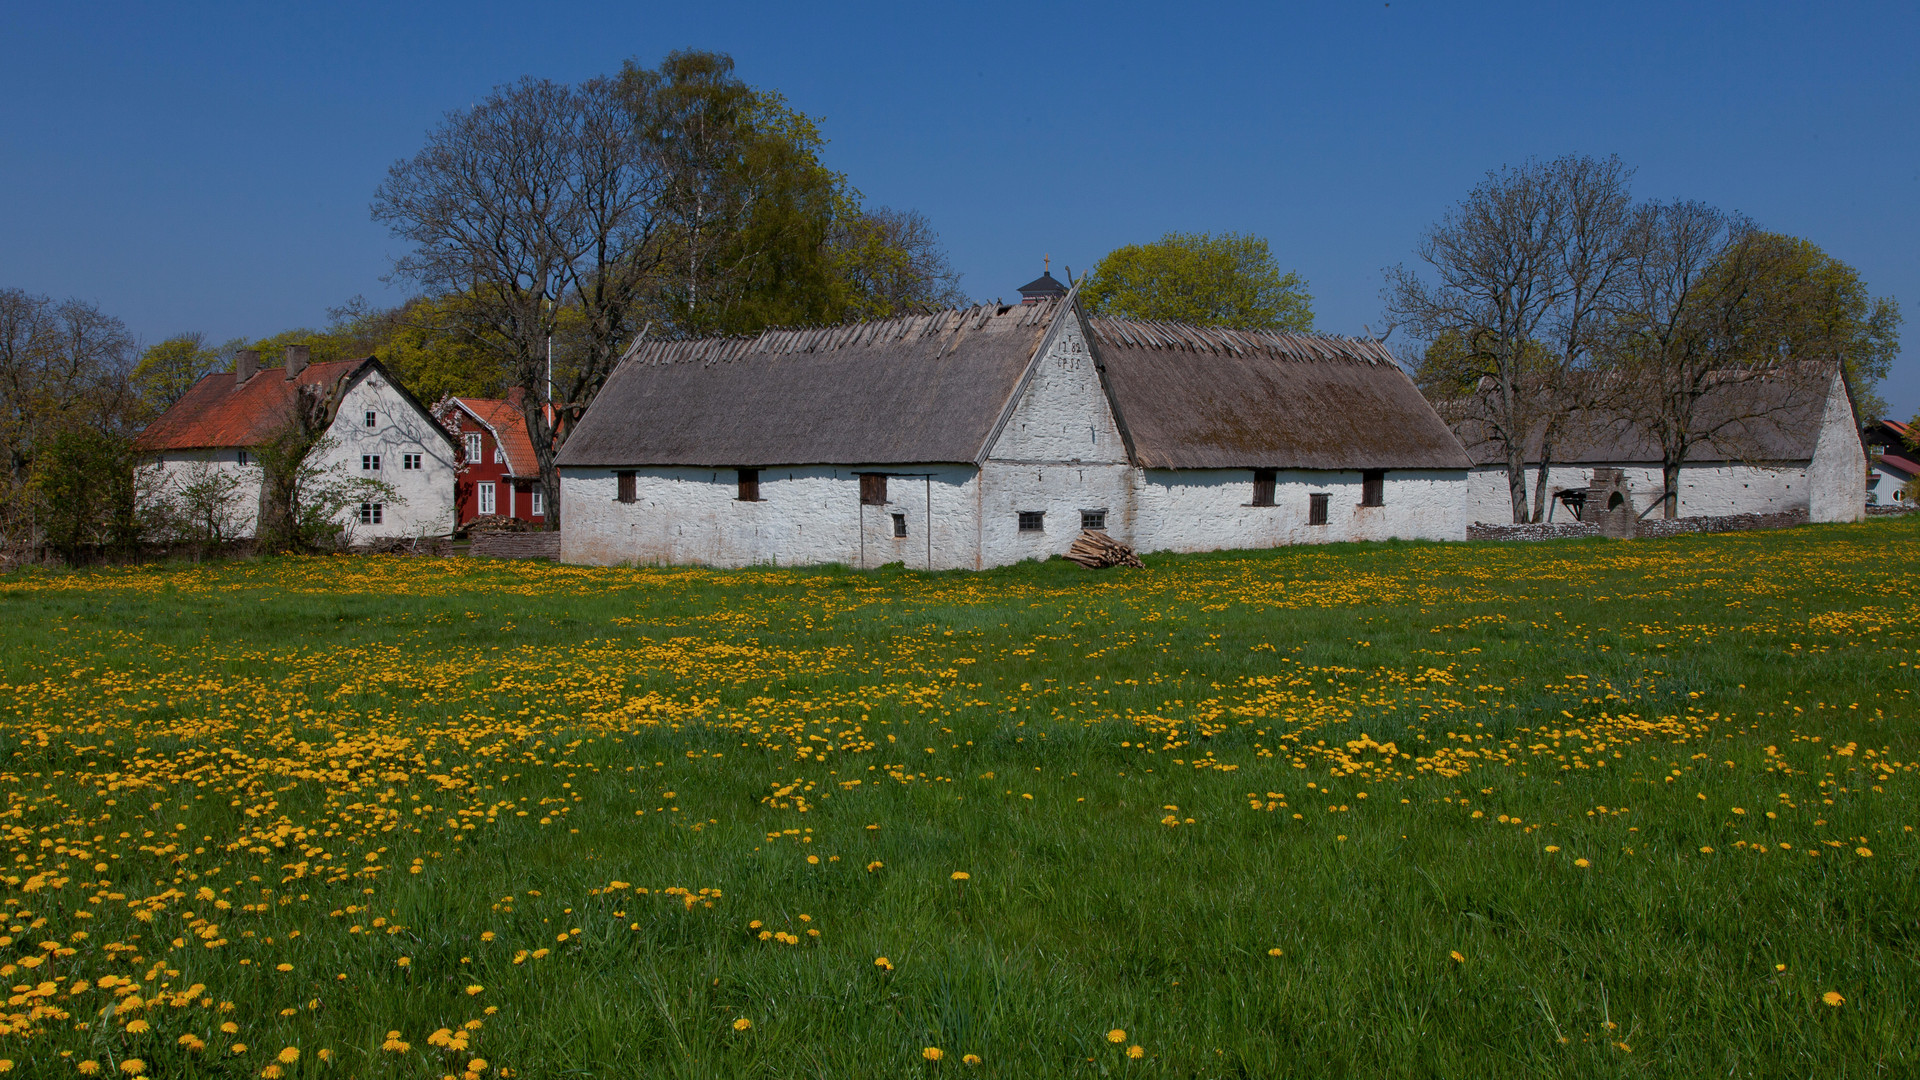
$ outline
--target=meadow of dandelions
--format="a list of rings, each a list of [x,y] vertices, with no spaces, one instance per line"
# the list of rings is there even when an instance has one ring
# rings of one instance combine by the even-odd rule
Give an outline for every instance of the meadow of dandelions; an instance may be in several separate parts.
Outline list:
[[[1920,891],[1915,874],[1916,616],[1906,570],[1920,527],[1881,523],[1635,543],[1356,546],[1150,558],[1146,571],[1089,573],[1059,562],[978,574],[608,569],[434,559],[326,558],[12,574],[0,579],[0,976],[0,1071],[29,1076],[410,1077],[684,1076],[1893,1075],[1920,1069]]]

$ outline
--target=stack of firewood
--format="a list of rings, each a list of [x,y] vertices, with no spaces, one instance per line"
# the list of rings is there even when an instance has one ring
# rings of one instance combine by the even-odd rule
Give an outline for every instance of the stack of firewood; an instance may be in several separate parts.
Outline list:
[[[1117,566],[1144,568],[1142,563],[1132,548],[1116,541],[1104,533],[1088,530],[1081,533],[1071,546],[1065,557],[1087,569],[1098,569]]]

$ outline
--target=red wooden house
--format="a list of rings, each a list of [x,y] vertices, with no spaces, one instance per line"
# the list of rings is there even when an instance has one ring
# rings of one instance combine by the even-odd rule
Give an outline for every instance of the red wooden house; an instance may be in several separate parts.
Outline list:
[[[507,399],[445,398],[433,408],[435,415],[453,436],[462,457],[454,488],[458,524],[462,529],[477,518],[494,517],[538,524],[545,524],[544,492],[539,484],[538,466],[519,402],[521,391],[514,389]]]

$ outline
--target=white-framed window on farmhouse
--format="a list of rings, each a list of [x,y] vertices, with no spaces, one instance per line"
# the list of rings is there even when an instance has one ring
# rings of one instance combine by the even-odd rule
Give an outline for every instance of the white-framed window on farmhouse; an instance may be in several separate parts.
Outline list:
[[[477,484],[478,506],[478,512],[482,515],[493,515],[496,511],[496,485],[490,482]]]
[[[464,437],[465,447],[465,458],[468,463],[477,464],[481,462],[482,448],[482,435],[478,433],[466,433]]]
[[[372,410],[367,410],[364,414],[364,426],[368,428],[376,427],[378,421],[377,412]]]
[[[381,456],[376,454],[362,455],[362,470],[368,472],[376,472],[381,470]]]
[[[361,524],[381,524],[383,520],[383,514],[384,504],[377,502],[362,502],[359,507],[359,520]]]
[[[493,458],[493,464],[503,464],[507,463],[507,459],[503,447],[497,445],[494,447]]]
[[[544,516],[544,490],[536,485],[530,492],[530,516]]]
[[[423,469],[423,455],[418,453],[405,453],[403,457],[403,471],[418,471]]]

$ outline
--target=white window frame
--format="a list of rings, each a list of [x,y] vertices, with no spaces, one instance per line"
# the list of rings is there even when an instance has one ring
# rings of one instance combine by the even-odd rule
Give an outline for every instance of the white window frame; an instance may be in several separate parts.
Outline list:
[[[418,471],[424,468],[422,454],[414,453],[404,453],[403,458],[403,471]]]
[[[364,426],[368,428],[373,428],[377,426],[377,412],[373,410],[367,410],[364,414]]]
[[[464,433],[464,440],[466,451],[466,461],[471,464],[479,464],[481,460],[483,437],[481,433],[475,432]]]
[[[377,502],[362,502],[359,508],[359,519],[361,524],[382,524],[384,504]]]
[[[503,447],[496,443],[492,456],[493,464],[507,464],[507,459]]]
[[[496,514],[497,505],[496,496],[496,484],[489,482],[477,483],[478,513],[483,516]]]
[[[530,517],[544,517],[544,490],[537,485],[530,489],[530,506],[529,513]]]
[[[362,472],[377,472],[381,471],[381,455],[375,454],[362,454]]]

